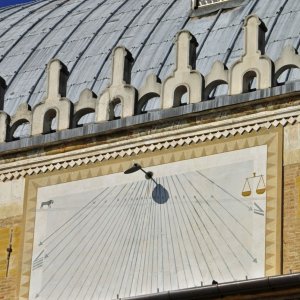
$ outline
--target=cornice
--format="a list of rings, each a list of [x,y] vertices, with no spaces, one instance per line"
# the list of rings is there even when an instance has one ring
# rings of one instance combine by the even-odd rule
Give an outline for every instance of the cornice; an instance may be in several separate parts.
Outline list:
[[[204,124],[196,124],[183,128],[178,128],[178,122],[174,122],[175,130],[170,125],[169,130],[162,132],[151,132],[146,136],[141,136],[90,147],[86,149],[75,150],[64,153],[51,155],[47,155],[34,158],[26,158],[13,162],[0,165],[0,181],[12,180],[27,176],[82,166],[113,159],[129,157],[133,158],[137,155],[142,153],[159,151],[163,149],[175,148],[181,146],[203,143],[208,141],[225,139],[230,137],[260,131],[262,128],[267,130],[272,128],[283,127],[297,123],[300,123],[300,105],[281,109],[274,111],[267,111],[256,113],[250,115]]]

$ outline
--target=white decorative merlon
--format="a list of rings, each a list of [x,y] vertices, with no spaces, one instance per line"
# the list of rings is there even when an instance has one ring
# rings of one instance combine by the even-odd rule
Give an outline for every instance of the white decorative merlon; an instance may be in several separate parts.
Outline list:
[[[204,99],[208,99],[209,97],[210,92],[219,85],[222,84],[228,84],[229,77],[229,73],[227,67],[220,61],[216,61],[213,65],[210,72],[206,77],[205,75],[205,92]]]
[[[251,85],[252,79],[256,76],[256,89],[264,89],[272,87],[273,79],[273,63],[270,58],[264,55],[265,41],[265,33],[267,30],[265,25],[256,15],[249,15],[244,22],[244,31],[245,35],[244,40],[244,53],[241,59],[234,63],[230,69],[229,94],[232,95],[240,94],[244,92],[248,92],[250,90],[249,85]]]
[[[79,101],[74,105],[74,109],[73,126],[71,127],[76,127],[80,118],[89,113],[94,112],[95,112],[96,108],[97,96],[94,92],[89,89],[84,89],[80,94]]]
[[[117,102],[121,102],[121,118],[122,118],[134,115],[135,111],[135,104],[137,97],[137,92],[135,88],[130,84],[131,80],[131,68],[133,60],[131,53],[127,49],[123,47],[117,47],[113,52],[112,75],[111,85],[101,94],[97,103],[96,114],[96,121],[99,122],[106,121],[114,119],[114,106]]]
[[[47,94],[46,98],[33,109],[33,118],[32,135],[47,133],[51,131],[51,123],[55,117],[56,118],[57,126],[57,130],[62,130],[70,128],[70,124],[72,109],[72,102],[65,98],[66,94],[67,80],[69,74],[66,66],[62,62],[57,59],[54,59],[49,62],[47,69],[48,73],[48,77]]]
[[[203,77],[199,72],[195,70],[196,58],[196,48],[198,44],[194,36],[188,31],[184,30],[179,32],[176,39],[176,66],[171,76],[165,79],[162,86],[162,109],[180,106],[183,94],[187,93],[187,104],[198,102],[202,100],[202,85]]]
[[[12,141],[15,130],[19,127],[17,126],[19,126],[25,123],[33,124],[32,123],[32,113],[31,108],[27,103],[23,103],[19,105],[15,114],[11,117],[10,124],[10,130],[9,137]]]
[[[284,47],[284,48],[280,57],[275,62],[275,78],[276,82],[277,80],[282,73],[287,70],[293,68],[300,68],[300,57],[297,52],[296,49],[289,45],[289,46]]]
[[[152,74],[151,74],[147,76],[145,83],[138,91],[139,101],[138,99],[137,113],[141,112],[143,105],[150,99],[154,97],[160,97],[161,95],[161,81],[156,75]]]

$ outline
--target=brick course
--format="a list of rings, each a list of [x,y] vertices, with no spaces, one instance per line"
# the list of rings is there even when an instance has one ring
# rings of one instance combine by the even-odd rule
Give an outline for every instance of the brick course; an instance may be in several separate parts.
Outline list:
[[[284,168],[284,192],[283,215],[283,273],[286,274],[290,272],[300,272],[300,164],[292,164],[294,165],[289,165]]]

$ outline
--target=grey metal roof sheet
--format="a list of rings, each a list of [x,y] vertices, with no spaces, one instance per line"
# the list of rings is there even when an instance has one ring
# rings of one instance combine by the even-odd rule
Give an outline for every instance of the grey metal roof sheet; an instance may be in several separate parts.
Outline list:
[[[203,75],[208,74],[214,62],[219,59],[229,66],[242,54],[243,42],[242,26],[244,18],[250,13],[256,13],[268,26],[266,54],[274,60],[278,58],[284,45],[292,45],[299,48],[300,36],[299,32],[300,10],[300,2],[291,0],[245,0],[244,4],[236,8],[222,11],[219,15],[214,13],[198,18],[189,18],[190,4],[189,0],[96,0],[42,0],[29,4],[0,9],[0,74],[6,81],[9,87],[5,97],[4,110],[10,114],[14,113],[19,103],[28,102],[32,107],[41,101],[44,95],[46,82],[45,65],[54,57],[63,61],[70,70],[67,97],[74,102],[78,100],[80,92],[85,88],[92,88],[98,96],[109,83],[111,68],[111,55],[113,47],[120,45],[127,47],[137,58],[132,69],[132,82],[138,89],[150,73],[157,73],[162,80],[168,75],[174,66],[175,54],[173,44],[176,33],[183,28],[190,30],[197,38],[199,45],[198,49],[197,68]],[[290,80],[299,79],[300,75],[298,69],[288,73]]]

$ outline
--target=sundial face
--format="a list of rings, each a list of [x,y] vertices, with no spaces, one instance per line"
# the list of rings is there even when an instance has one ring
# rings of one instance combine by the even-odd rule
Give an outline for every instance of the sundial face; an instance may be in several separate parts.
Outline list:
[[[39,189],[37,198],[35,230],[30,289],[30,299],[112,299],[147,294],[211,284],[213,279],[220,283],[264,276],[265,272],[265,234],[266,200],[265,186],[266,170],[266,146],[255,147],[211,156],[180,161],[146,168],[154,173],[154,180],[146,180],[141,170],[128,174],[118,173]]]

